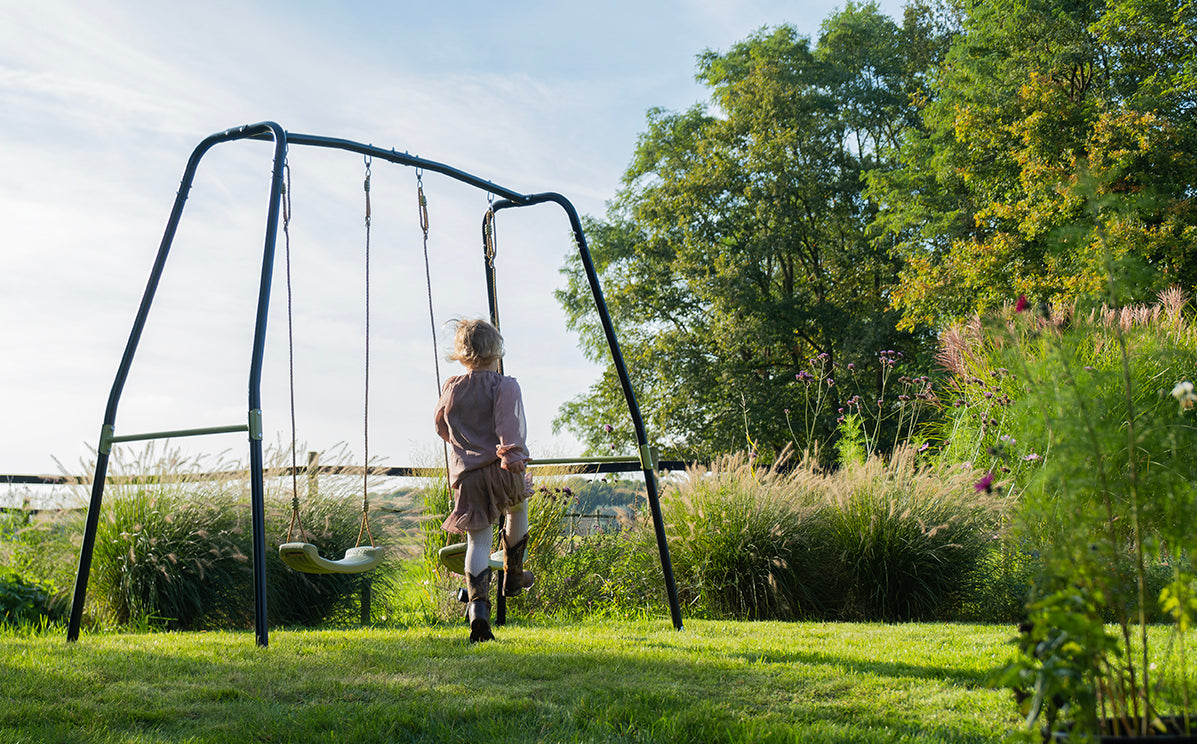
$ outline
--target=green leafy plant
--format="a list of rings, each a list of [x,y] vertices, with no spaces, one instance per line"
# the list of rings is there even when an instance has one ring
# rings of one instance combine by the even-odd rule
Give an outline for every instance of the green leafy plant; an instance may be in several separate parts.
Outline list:
[[[0,567],[0,625],[35,625],[42,623],[62,620],[63,610],[61,603],[54,601],[56,593],[53,585],[38,579],[25,576],[11,569]]]
[[[1197,428],[1192,420],[1194,397],[1186,379],[1197,367],[1197,334],[1184,317],[1184,296],[1170,290],[1154,305],[1094,309],[1087,317],[1075,312],[1065,325],[1031,312],[1007,317],[992,332],[1013,339],[1007,346],[1013,363],[1021,364],[1026,384],[1015,403],[1025,418],[1040,417],[1044,460],[1023,496],[1016,533],[1044,557],[1044,571],[1036,585],[1022,644],[1023,657],[1006,668],[999,681],[1039,701],[1024,706],[1029,728],[1042,725],[1078,736],[1115,732],[1148,735],[1159,732],[1167,714],[1187,715],[1191,693],[1181,654],[1172,658],[1175,664],[1151,665],[1147,623],[1160,611],[1173,620],[1173,647],[1183,650],[1194,607],[1190,598],[1197,544],[1190,529],[1197,514],[1197,467],[1191,454],[1197,444]],[[1107,632],[1104,622],[1113,621],[1114,633]]]

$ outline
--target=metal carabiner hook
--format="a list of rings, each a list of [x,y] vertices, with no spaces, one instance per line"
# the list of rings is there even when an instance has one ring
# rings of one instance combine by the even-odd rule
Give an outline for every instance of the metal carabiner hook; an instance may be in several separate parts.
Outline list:
[[[368,230],[371,224],[371,205],[370,192],[371,170],[372,158],[368,156],[364,156],[365,170],[365,174],[363,183],[363,187],[365,196],[365,224]]]
[[[487,218],[485,222],[484,241],[485,239],[485,254],[489,266],[493,271],[495,258],[497,254],[496,221],[496,213],[493,206],[494,200],[494,193],[488,194],[488,203]]]
[[[429,219],[427,207],[427,200],[424,191],[422,181],[422,169],[416,169],[417,180],[418,202],[420,226],[423,232],[425,239],[427,239],[429,227]]]

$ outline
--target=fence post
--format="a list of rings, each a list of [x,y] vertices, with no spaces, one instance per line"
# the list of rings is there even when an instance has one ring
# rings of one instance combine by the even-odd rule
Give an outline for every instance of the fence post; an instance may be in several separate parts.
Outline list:
[[[370,576],[365,576],[361,582],[360,597],[361,602],[360,619],[362,625],[368,626],[371,622],[372,581]]]
[[[313,504],[318,494],[318,485],[319,473],[318,473],[320,453],[317,451],[309,451],[307,454],[307,465],[305,470],[307,477],[307,492],[309,504]]]

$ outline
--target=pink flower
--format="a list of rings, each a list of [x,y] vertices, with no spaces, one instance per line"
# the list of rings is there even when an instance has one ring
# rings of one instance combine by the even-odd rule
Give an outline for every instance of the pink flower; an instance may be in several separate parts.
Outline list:
[[[991,470],[977,482],[974,486],[975,491],[979,493],[983,491],[991,494],[994,475]]]
[[[1021,313],[1029,308],[1030,304],[1024,294],[1019,296],[1018,300],[1015,307],[1015,311]]]

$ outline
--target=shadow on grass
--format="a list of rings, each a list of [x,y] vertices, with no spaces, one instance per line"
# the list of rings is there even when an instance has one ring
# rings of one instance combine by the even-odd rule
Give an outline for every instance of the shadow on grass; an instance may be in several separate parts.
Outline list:
[[[621,633],[618,625],[583,625],[565,628],[505,627],[498,641],[470,647],[461,628],[274,633],[270,649],[256,649],[247,634],[103,636],[73,646],[42,640],[34,652],[6,654],[0,701],[0,739],[21,741],[354,742],[675,742],[985,742],[997,740],[1008,726],[994,691],[978,690],[980,676],[961,667],[863,661],[828,651],[795,651],[782,642],[747,651],[717,636],[653,629]],[[21,640],[0,638],[0,649],[20,648]]]

